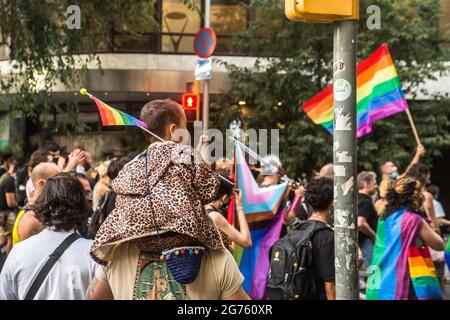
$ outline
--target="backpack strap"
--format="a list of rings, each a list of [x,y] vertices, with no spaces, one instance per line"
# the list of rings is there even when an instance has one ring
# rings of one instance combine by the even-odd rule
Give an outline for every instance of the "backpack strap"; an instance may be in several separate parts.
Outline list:
[[[24,300],[32,300],[42,285],[43,282],[57,261],[67,249],[73,242],[80,238],[80,235],[77,233],[73,233],[65,238],[63,242],[57,247],[49,257],[47,261],[40,271],[37,276],[34,280]]]

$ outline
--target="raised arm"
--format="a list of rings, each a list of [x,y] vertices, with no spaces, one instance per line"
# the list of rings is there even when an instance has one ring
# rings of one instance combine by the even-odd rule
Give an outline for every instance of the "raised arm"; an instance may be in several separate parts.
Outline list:
[[[412,160],[406,169],[400,177],[402,177],[408,173],[412,166],[419,163],[420,159],[425,153],[425,149],[423,145],[419,145],[416,149],[416,152]]]

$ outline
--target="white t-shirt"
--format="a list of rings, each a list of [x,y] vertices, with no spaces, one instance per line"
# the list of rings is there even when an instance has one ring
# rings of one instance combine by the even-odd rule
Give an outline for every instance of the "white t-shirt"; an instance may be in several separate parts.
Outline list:
[[[445,218],[446,216],[445,212],[441,203],[438,201],[434,199],[433,200],[433,205],[435,213],[435,216],[438,218]]]
[[[13,248],[7,258],[0,276],[0,300],[23,300],[29,290],[34,279],[47,261],[49,256],[72,232],[56,232],[45,228],[42,232],[18,243]],[[86,291],[95,273],[97,265],[90,256],[89,252],[92,241],[80,238],[74,241],[58,260],[49,273],[34,298],[36,300],[84,300],[86,297]]]

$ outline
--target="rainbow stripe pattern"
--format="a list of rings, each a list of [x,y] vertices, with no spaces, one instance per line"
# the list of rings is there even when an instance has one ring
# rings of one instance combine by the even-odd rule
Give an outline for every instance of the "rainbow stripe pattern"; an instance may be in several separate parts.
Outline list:
[[[110,107],[110,106],[94,96],[89,93],[88,95],[97,105],[101,120],[103,126],[138,126],[142,127],[147,128],[147,124],[144,122],[137,119],[132,116],[117,109]]]
[[[382,44],[373,54],[358,64],[357,69],[357,137],[361,137],[372,132],[372,123],[400,112],[406,110],[408,106],[392,59],[387,44]],[[330,85],[303,105],[304,110],[308,116],[314,123],[322,125],[329,133],[333,133],[333,85]]]
[[[245,160],[244,155],[240,147],[236,145],[235,150],[235,158],[237,178],[237,185],[242,193],[244,211],[249,222],[252,242],[252,247],[247,249],[242,248],[235,244],[234,256],[244,278],[243,288],[250,296],[253,299],[259,300],[264,298],[266,294],[266,287],[269,268],[269,252],[274,243],[279,239],[282,227],[283,219],[286,213],[287,208],[285,206],[277,215],[277,211],[287,188],[287,182],[273,187],[261,188],[258,187]],[[250,222],[252,215],[257,214],[259,209],[261,211],[269,212],[270,220],[262,220]]]
[[[436,274],[436,270],[430,254],[429,248],[425,246],[420,248],[416,246],[408,247],[408,260],[410,275],[415,294],[418,300],[433,300],[437,299],[442,300],[442,291]]]
[[[282,200],[283,196],[286,191],[288,186],[288,182],[264,188],[259,188],[246,162],[243,151],[240,146],[236,144],[235,147],[235,157],[237,181],[237,187],[243,191],[243,208],[244,212],[247,216],[247,220],[250,222],[272,219],[277,213]]]
[[[447,265],[447,266],[450,271],[450,238],[449,238],[446,246],[445,253],[445,258]]]
[[[442,293],[436,275],[435,269],[429,254],[428,248],[418,248],[413,245],[423,219],[422,217],[412,212],[403,209],[395,212],[385,219],[379,219],[377,229],[376,240],[373,253],[372,264],[369,269],[369,279],[367,285],[366,300],[407,300],[415,295],[417,299],[426,300],[442,300]],[[411,282],[414,292],[410,292],[411,288]]]

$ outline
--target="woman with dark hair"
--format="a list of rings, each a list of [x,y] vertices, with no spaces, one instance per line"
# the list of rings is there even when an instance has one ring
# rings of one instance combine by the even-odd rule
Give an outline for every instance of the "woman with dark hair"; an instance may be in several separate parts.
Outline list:
[[[424,213],[431,221],[431,227],[435,232],[440,233],[439,222],[436,216],[433,203],[433,196],[426,189],[427,185],[429,185],[431,180],[431,174],[429,169],[426,165],[422,164],[415,164],[407,171],[406,175],[413,178],[418,180],[421,184],[421,194],[423,198],[423,202],[421,206],[417,211]]]
[[[221,175],[229,181],[222,179],[220,181],[219,189],[213,202],[212,202],[206,206],[206,211],[213,222],[226,237],[224,237],[224,241],[230,240],[242,247],[247,248],[251,247],[252,243],[249,227],[245,217],[242,205],[242,193],[237,189],[233,191],[234,187],[230,182],[232,177]],[[240,230],[238,230],[227,221],[226,216],[227,208],[233,193],[235,194],[236,208]]]
[[[45,229],[41,232],[21,242],[14,246],[7,259],[0,277],[0,300],[23,299],[27,296],[38,274],[42,272],[43,267],[56,252],[57,248],[68,239],[74,240],[65,250],[48,272],[40,286],[31,299],[64,300],[85,299],[88,286],[95,273],[96,264],[89,255],[89,251],[92,241],[80,238],[76,230],[81,229],[87,222],[89,207],[83,187],[77,178],[67,173],[61,173],[48,179],[33,206],[37,218]]]
[[[379,219],[376,238],[372,260],[372,264],[369,269],[369,276],[367,296],[367,300],[379,300],[442,299],[442,294],[436,275],[436,271],[430,257],[428,246],[436,250],[444,250],[444,243],[442,239],[430,226],[429,221],[424,215],[419,213],[423,201],[422,192],[422,182],[416,178],[405,176],[397,180],[387,192],[387,204]]]

